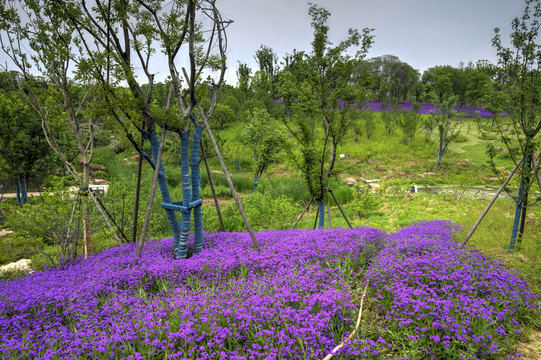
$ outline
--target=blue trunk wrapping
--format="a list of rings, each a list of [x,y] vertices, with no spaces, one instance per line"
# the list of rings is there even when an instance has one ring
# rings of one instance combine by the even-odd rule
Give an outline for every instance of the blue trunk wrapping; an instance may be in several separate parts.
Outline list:
[[[325,212],[324,202],[321,200],[317,200],[319,212],[318,228],[321,229],[323,229],[324,228]]]
[[[257,186],[262,174],[261,173],[257,174],[257,172],[254,176],[254,182],[253,193],[255,193]]]
[[[181,141],[181,166],[183,205],[188,211],[182,212],[181,219],[181,226],[180,241],[178,249],[176,253],[177,258],[187,258],[187,247],[190,229],[191,209],[189,209],[189,205],[191,197],[190,178],[189,149],[189,132],[188,131],[180,133]]]
[[[191,164],[190,163],[191,171],[192,193],[192,204],[200,200],[200,164],[201,160],[199,156],[199,149],[203,130],[203,126],[198,126],[196,125],[193,137],[192,153]],[[194,218],[194,253],[198,254],[202,251],[203,245],[203,220],[202,216],[201,203],[193,208]]]
[[[174,243],[174,249],[175,255],[179,245],[181,229],[174,210],[170,209],[165,209],[168,220],[173,233]],[[162,198],[162,202],[167,203],[171,203],[171,199],[166,179],[163,163],[163,160],[160,164],[158,176],[158,183],[160,190]],[[150,143],[155,162],[157,162],[157,158],[159,150],[160,143],[156,133],[149,133],[149,139]]]
[[[17,179],[15,184],[16,186],[16,192],[17,204],[18,206],[22,206],[21,199],[19,183],[19,180]]]
[[[438,163],[441,163],[443,155],[443,152],[439,152],[438,159]]]
[[[510,252],[508,253],[513,253],[515,248],[515,245],[517,238],[522,210],[522,203],[524,188],[524,184],[522,180],[520,184],[518,198],[516,204],[515,216],[512,230],[512,234],[510,242],[508,251]]]

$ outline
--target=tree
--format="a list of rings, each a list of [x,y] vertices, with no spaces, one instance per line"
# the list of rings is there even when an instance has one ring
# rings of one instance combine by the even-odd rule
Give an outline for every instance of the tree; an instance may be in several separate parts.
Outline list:
[[[243,130],[243,137],[245,142],[253,152],[254,157],[252,167],[254,174],[254,183],[253,192],[255,193],[258,183],[262,175],[267,169],[271,165],[277,160],[280,151],[285,139],[281,131],[274,126],[272,122],[273,120],[265,109],[255,109],[253,112],[248,114],[249,121],[247,125]]]
[[[382,102],[387,100],[396,102],[401,101],[406,101],[411,94],[419,80],[420,76],[419,72],[408,64],[401,61],[397,56],[391,55],[385,55],[373,58],[367,61],[373,79],[372,84],[372,90],[378,101]]]
[[[365,98],[365,91],[354,84],[357,65],[365,55],[372,43],[371,29],[365,28],[362,33],[355,29],[350,29],[348,38],[335,46],[331,46],[328,37],[329,28],[326,24],[331,12],[312,3],[309,8],[309,14],[312,19],[311,25],[314,30],[314,39],[312,43],[312,51],[308,59],[299,63],[306,69],[297,75],[287,70],[280,78],[280,93],[287,107],[291,109],[291,120],[284,116],[283,121],[292,137],[301,148],[302,155],[300,159],[296,159],[297,166],[302,170],[311,195],[318,202],[319,212],[319,227],[323,228],[325,219],[324,202],[327,195],[329,178],[334,175],[337,149],[361,112],[356,108]],[[347,55],[347,51],[353,47],[358,49],[354,56]]]
[[[40,119],[34,111],[15,91],[7,93],[0,89],[0,155],[9,167],[11,175],[15,180],[17,195],[17,203],[21,206],[27,203],[27,191],[29,179],[37,175],[40,171],[47,170],[46,164],[51,160],[49,156],[50,149],[44,137]]]
[[[260,49],[256,51],[254,58],[257,62],[261,71],[263,71],[270,77],[270,81],[271,87],[270,91],[273,101],[275,98],[275,89],[276,75],[279,70],[278,63],[278,59],[277,55],[273,50],[273,49],[265,45],[261,45]]]
[[[79,74],[94,79],[100,83],[112,114],[125,131],[126,136],[140,155],[154,168],[154,177],[142,231],[138,242],[137,257],[141,256],[156,188],[159,187],[162,198],[162,205],[167,215],[173,232],[175,258],[186,258],[192,210],[194,214],[194,250],[196,254],[203,250],[203,228],[199,187],[199,151],[202,133],[206,130],[252,239],[255,247],[260,248],[245,214],[209,125],[209,120],[216,106],[218,91],[223,83],[226,66],[227,41],[224,30],[231,22],[222,18],[214,0],[197,1],[193,0],[168,2],[142,1],[132,3],[122,0],[112,4],[97,2],[92,8],[83,0],[56,4],[62,11],[61,16],[75,26],[84,52],[84,63],[79,69]],[[173,202],[170,195],[162,160],[164,139],[167,129],[178,133],[181,139],[182,202]],[[165,112],[156,111],[151,105],[153,97],[154,74],[151,69],[158,56],[163,56],[168,65],[168,74],[171,79],[170,98],[175,104],[167,103]],[[130,101],[123,103],[115,91],[114,85],[120,82],[127,82],[131,95]],[[205,88],[210,98],[208,108],[203,108],[203,100],[198,90],[206,73],[217,74],[215,78],[209,77]],[[142,139],[150,141],[152,157],[145,153],[132,134],[134,127],[142,134]],[[147,86],[143,87],[134,71],[136,67],[141,68],[147,80]],[[179,67],[178,62],[184,54],[188,59],[186,67]],[[190,154],[190,130],[193,123],[194,128],[191,159]],[[181,211],[181,223],[179,224],[175,211]],[[162,128],[159,141],[157,127]],[[157,42],[161,51],[155,51]]]
[[[448,98],[436,103],[437,110],[430,114],[433,119],[438,132],[438,158],[435,167],[441,163],[443,156],[449,145],[458,135],[458,121],[455,115],[454,109],[456,102],[456,97],[448,97]]]
[[[237,76],[238,80],[239,88],[245,95],[246,96],[248,96],[250,92],[250,81],[252,69],[248,67],[249,66],[245,63],[241,63],[239,60],[238,65]]]
[[[1,25],[2,35],[0,39],[2,49],[21,73],[23,86],[19,84],[19,92],[34,109],[40,117],[47,142],[62,160],[66,169],[77,182],[84,196],[83,235],[83,246],[85,258],[89,254],[91,246],[90,209],[89,195],[90,164],[94,154],[94,134],[95,114],[90,103],[96,99],[94,84],[88,81],[77,81],[69,76],[81,63],[74,53],[81,51],[80,44],[73,36],[76,32],[74,25],[64,21],[57,5],[48,1],[27,0],[24,4],[5,2],[0,7],[1,16],[4,20]],[[55,114],[63,119],[68,125],[80,155],[84,173],[80,177],[76,169],[63,152],[52,131],[51,120]],[[27,47],[32,53],[27,54]],[[40,76],[33,75],[36,71]],[[119,240],[115,233],[115,239]]]
[[[496,28],[492,44],[496,50],[498,58],[496,87],[498,91],[492,98],[492,110],[496,125],[513,161],[517,166],[520,179],[518,194],[515,198],[516,202],[515,214],[509,247],[509,251],[513,253],[517,240],[519,241],[524,231],[527,208],[533,205],[528,195],[539,173],[539,156],[537,152],[539,148],[539,133],[541,129],[541,118],[540,114],[541,100],[541,46],[536,43],[539,33],[541,14],[541,0],[526,0],[524,13],[521,18],[516,18],[512,21],[511,46],[507,47],[502,44],[500,28]],[[511,132],[505,132],[505,122],[511,122]],[[507,112],[509,116],[500,116],[503,110]]]

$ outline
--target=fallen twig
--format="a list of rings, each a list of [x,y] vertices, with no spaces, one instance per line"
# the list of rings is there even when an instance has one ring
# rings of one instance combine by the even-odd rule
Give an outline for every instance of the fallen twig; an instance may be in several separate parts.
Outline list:
[[[323,360],[330,360],[338,350],[340,350],[346,343],[350,342],[353,337],[356,333],[360,324],[361,319],[364,300],[366,293],[368,285],[368,284],[364,287],[364,291],[361,300],[359,312],[355,328],[345,341],[344,339],[338,346],[336,346],[331,352],[331,353],[326,356]]]

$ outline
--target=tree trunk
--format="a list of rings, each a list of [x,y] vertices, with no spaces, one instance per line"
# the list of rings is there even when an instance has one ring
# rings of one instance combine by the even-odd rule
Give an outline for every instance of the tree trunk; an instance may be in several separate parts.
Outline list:
[[[196,125],[193,137],[191,168],[192,198],[191,197],[192,203],[201,199],[200,192],[200,164],[201,160],[199,156],[199,151],[203,128],[203,124],[199,125]],[[202,251],[203,245],[203,222],[201,205],[199,205],[194,207],[193,211],[194,213],[194,254],[198,254]]]
[[[153,131],[149,133],[149,139],[156,168],[159,161],[158,176],[157,180],[160,190],[162,198],[162,204],[170,204],[172,203],[167,183],[163,162],[161,158],[158,160],[160,153],[160,148],[163,148],[163,143],[165,139],[165,131],[162,132],[161,141],[157,139],[157,134]],[[175,255],[179,245],[181,229],[174,209],[165,208],[166,215],[169,221],[170,226],[172,230],[174,241],[174,250]],[[146,228],[144,232],[141,233],[140,240],[146,232]]]
[[[516,204],[515,214],[512,231],[512,234],[509,246],[509,254],[514,252],[519,228],[519,224],[522,210],[522,203],[524,191],[524,182],[525,181],[521,180],[518,197]]]
[[[176,253],[176,259],[185,259],[187,256],[187,248],[190,230],[191,210],[189,206],[191,198],[190,170],[189,157],[189,131],[180,132],[181,142],[181,163],[182,203],[186,210],[182,212],[181,219],[181,227],[179,247]]]
[[[163,150],[163,145],[165,137],[165,128],[162,133],[161,142],[158,141],[156,133],[152,131],[149,135],[149,138],[155,163],[155,168],[151,192],[148,202],[142,229],[137,246],[136,257],[141,258],[145,240],[156,191],[157,184],[160,183],[160,188],[162,195],[162,201],[171,203],[165,177],[165,174],[162,160]],[[166,209],[167,216],[170,221],[171,229],[172,227],[174,237],[178,238],[180,228],[176,233],[174,227],[174,222],[179,227],[174,211]],[[162,186],[162,182],[165,182],[165,187]],[[174,219],[171,218],[171,212]]]
[[[83,205],[83,252],[85,259],[89,256],[91,252],[91,237],[90,212],[90,205],[88,193],[90,170],[90,165],[87,158],[86,154],[83,154],[83,178],[81,189],[83,197],[82,199]]]
[[[323,229],[324,228],[325,212],[325,208],[324,203],[322,199],[318,199],[317,201],[318,205],[318,219],[319,217],[318,227],[319,229]]]

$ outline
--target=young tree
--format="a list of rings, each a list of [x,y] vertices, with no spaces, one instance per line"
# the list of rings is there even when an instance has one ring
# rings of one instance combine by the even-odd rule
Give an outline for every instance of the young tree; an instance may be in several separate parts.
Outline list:
[[[362,33],[355,29],[350,29],[348,38],[335,46],[331,46],[328,37],[329,28],[326,24],[331,12],[312,3],[309,8],[309,13],[312,19],[311,25],[314,30],[314,39],[312,43],[312,52],[305,63],[305,74],[298,77],[289,71],[281,75],[280,84],[280,92],[286,105],[292,109],[291,120],[284,116],[284,123],[295,141],[301,146],[302,157],[296,160],[298,167],[303,171],[311,196],[317,201],[319,209],[319,228],[324,227],[324,201],[327,195],[329,177],[334,175],[337,149],[361,112],[357,108],[365,98],[365,91],[354,84],[354,77],[358,63],[365,55],[372,43],[371,29],[365,28]],[[354,56],[348,55],[347,51],[353,47],[358,48]]]
[[[270,91],[273,101],[275,98],[275,89],[276,75],[279,71],[277,54],[273,50],[273,49],[265,45],[261,45],[260,49],[256,51],[254,58],[257,62],[261,71],[263,71],[270,77],[270,81],[271,87]]]
[[[271,124],[273,120],[265,109],[256,109],[248,115],[249,121],[242,134],[245,142],[253,152],[254,156],[252,167],[254,174],[254,183],[253,192],[255,192],[262,174],[267,171],[267,168],[275,162],[277,158],[285,139],[281,131]]]
[[[17,203],[21,206],[28,202],[27,195],[28,181],[40,171],[40,166],[51,160],[49,156],[50,149],[44,138],[40,120],[34,111],[15,91],[7,93],[0,89],[0,155],[9,167],[11,175],[15,180],[17,195]]]
[[[125,130],[126,135],[140,154],[155,170],[152,194],[159,185],[163,205],[173,231],[175,258],[186,258],[192,209],[194,214],[194,231],[195,253],[199,253],[203,247],[201,204],[199,192],[199,145],[205,128],[256,248],[259,246],[245,215],[220,152],[208,123],[216,105],[217,93],[224,80],[227,40],[224,29],[231,23],[222,18],[214,0],[197,1],[193,0],[168,2],[142,1],[131,3],[124,1],[103,3],[98,1],[91,7],[83,0],[61,3],[62,16],[74,24],[85,54],[84,65],[78,70],[101,83],[113,115]],[[165,130],[177,132],[181,139],[182,202],[173,202],[170,196],[163,164],[161,160]],[[163,56],[168,65],[168,74],[171,79],[171,94],[176,106],[168,105],[165,113],[156,111],[150,106],[153,95],[154,74],[151,67],[159,56]],[[217,77],[209,80],[210,104],[205,109],[196,88],[202,83],[203,75],[217,72]],[[130,125],[135,126],[150,143],[154,159],[145,153],[132,136]],[[124,80],[128,85],[133,101],[123,104],[116,94],[113,85]],[[146,92],[134,70],[141,67],[147,81]],[[148,204],[143,229],[147,227],[154,198],[151,194]],[[146,234],[143,230],[139,238],[137,256],[141,256]],[[190,159],[189,150],[190,130],[193,122],[192,154]],[[185,54],[188,59],[186,68],[178,65],[179,60]],[[158,139],[156,127],[162,127],[162,141]],[[177,220],[175,211],[181,211],[181,224]],[[155,51],[157,43],[161,51]]]
[[[541,47],[537,42],[539,33],[541,14],[541,0],[526,0],[524,13],[520,18],[516,18],[512,21],[511,46],[507,47],[502,43],[500,29],[496,28],[492,43],[497,52],[498,57],[497,72],[497,89],[499,93],[492,97],[492,111],[503,142],[506,144],[513,162],[517,165],[520,178],[515,214],[511,238],[508,251],[513,252],[518,238],[524,232],[526,209],[533,204],[528,195],[539,171],[539,155],[535,152],[539,151],[539,133],[541,129],[541,79],[539,75],[541,71]],[[509,133],[505,131],[505,121],[511,124]],[[504,109],[510,116],[500,116]]]
[[[1,28],[2,34],[0,38],[2,49],[22,74],[20,93],[39,115],[47,142],[62,160],[66,169],[78,183],[84,197],[83,234],[83,249],[85,257],[89,254],[91,246],[90,207],[89,196],[90,164],[94,154],[94,131],[95,119],[89,105],[95,97],[96,86],[90,82],[80,82],[71,77],[71,73],[81,64],[75,53],[81,51],[80,44],[74,37],[76,30],[73,24],[64,21],[56,5],[46,1],[28,0],[21,4],[17,2],[3,2],[0,7],[2,18]],[[75,167],[67,158],[58,143],[51,127],[51,119],[55,114],[67,122],[80,155],[84,174],[79,175]],[[115,239],[119,240],[115,233]]]
[[[438,156],[435,167],[441,163],[443,156],[449,145],[458,135],[458,121],[455,115],[454,109],[456,97],[450,97],[448,98],[436,103],[437,110],[430,115],[433,119],[438,132],[438,152],[437,150]]]

